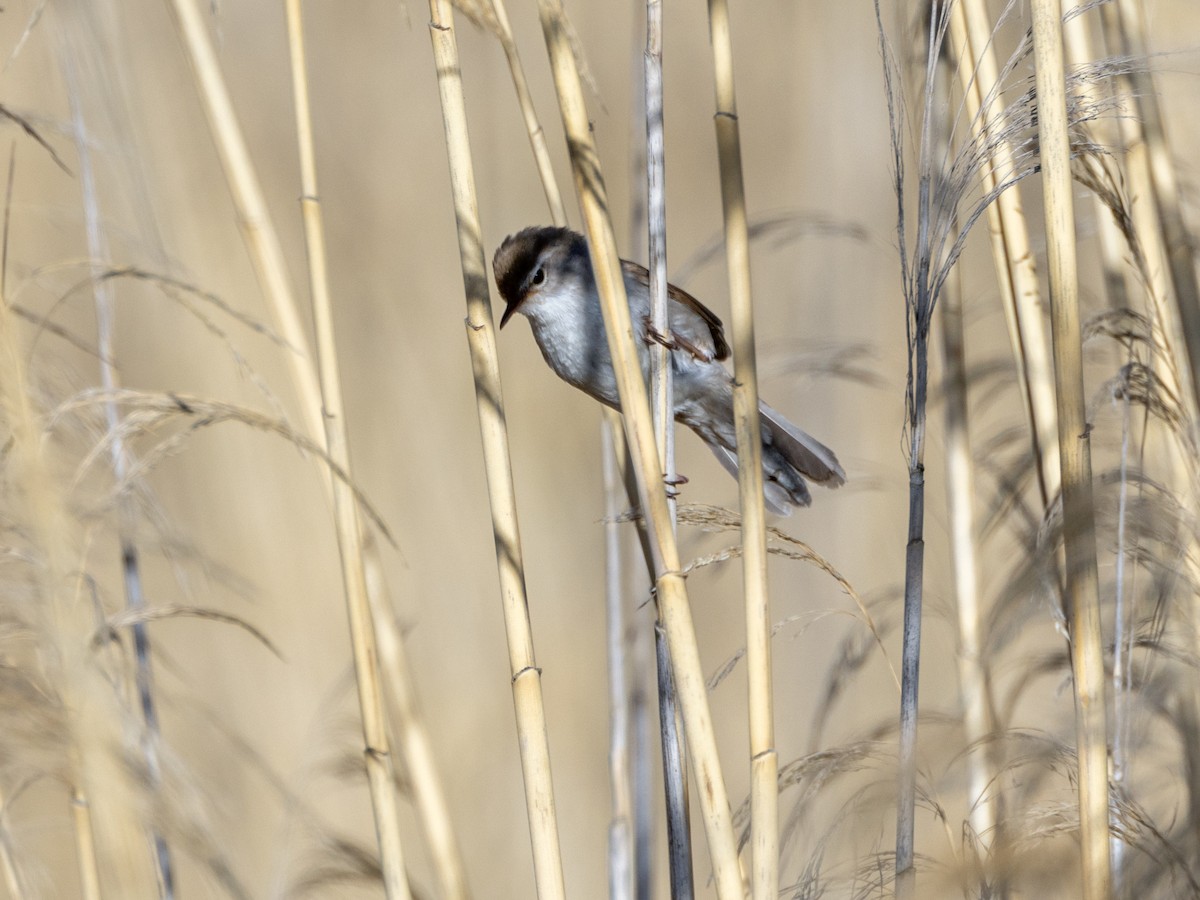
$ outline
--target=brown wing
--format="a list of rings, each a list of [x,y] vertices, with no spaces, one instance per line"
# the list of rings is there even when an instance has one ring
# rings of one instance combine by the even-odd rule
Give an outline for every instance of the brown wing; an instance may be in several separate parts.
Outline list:
[[[723,324],[719,317],[690,294],[674,285],[668,284],[668,297],[696,314],[703,320],[708,327],[712,337],[714,359],[721,360],[728,358],[731,352],[723,334]],[[646,268],[634,262],[621,260],[625,274],[644,286],[649,287],[649,274]]]

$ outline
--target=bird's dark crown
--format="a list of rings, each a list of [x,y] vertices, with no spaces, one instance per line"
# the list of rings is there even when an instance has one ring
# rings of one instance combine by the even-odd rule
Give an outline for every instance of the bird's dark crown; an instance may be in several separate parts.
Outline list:
[[[521,290],[530,271],[547,247],[559,243],[571,245],[578,244],[586,252],[586,242],[583,236],[569,229],[551,226],[536,226],[527,228],[507,237],[496,251],[493,260],[493,266],[496,282],[502,297],[510,305],[521,300]]]

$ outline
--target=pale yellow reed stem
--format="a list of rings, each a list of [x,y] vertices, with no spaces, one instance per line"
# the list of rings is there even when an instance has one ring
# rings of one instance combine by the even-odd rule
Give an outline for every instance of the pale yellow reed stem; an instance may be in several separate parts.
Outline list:
[[[1100,625],[1089,428],[1086,418],[1072,192],[1060,0],[1033,0],[1032,9],[1040,145],[1059,424],[1059,440],[1063,477],[1063,534],[1066,562],[1066,597],[1075,693],[1083,900],[1102,900],[1111,896],[1108,796],[1108,762],[1105,714],[1105,677]]]
[[[1129,307],[1126,285],[1125,240],[1111,211],[1100,194],[1093,194],[1092,202],[1105,274],[1105,282],[1109,308],[1124,309]],[[1069,66],[1076,71],[1097,60],[1088,26],[1091,17],[1086,13],[1079,13],[1065,20],[1063,28],[1066,57]],[[1098,108],[1102,100],[1100,82],[1090,79],[1076,81],[1076,90],[1083,100],[1085,108]],[[1106,123],[1092,121],[1083,126],[1090,132],[1112,134],[1112,139],[1099,143],[1116,146],[1115,124],[1110,121]],[[1098,177],[1104,176],[1106,159],[1086,157],[1079,160],[1079,164],[1091,167]],[[1066,5],[1068,14],[1084,5],[1078,0],[1070,0]]]
[[[154,895],[155,878],[139,802],[142,786],[124,759],[125,710],[114,686],[118,681],[97,657],[94,645],[96,623],[91,608],[75,590],[78,553],[72,541],[72,519],[50,455],[56,443],[48,440],[32,399],[26,349],[20,346],[8,298],[0,296],[0,419],[8,435],[5,451],[6,509],[30,543],[33,595],[26,607],[36,639],[40,667],[63,709],[68,761],[67,777],[72,785],[73,821],[81,883],[86,887],[99,884],[100,870],[135,897]]]
[[[368,533],[364,535],[364,556],[367,591],[377,632],[380,671],[383,677],[392,735],[399,755],[407,771],[413,803],[418,813],[433,865],[441,900],[468,900],[470,892],[448,804],[438,772],[437,759],[429,733],[419,712],[417,698],[413,689],[406,649],[400,628],[387,601],[389,595],[377,553]]]
[[[1137,111],[1137,118],[1144,134],[1146,155],[1170,277],[1188,363],[1183,373],[1191,395],[1190,407],[1193,412],[1200,401],[1200,294],[1193,243],[1184,219],[1180,201],[1181,194],[1153,76],[1149,67],[1149,47],[1145,35],[1144,12],[1141,4],[1125,0],[1116,0],[1116,11],[1119,15],[1123,52],[1144,64],[1134,68],[1130,76],[1134,86],[1132,95]],[[1192,435],[1196,434],[1197,422],[1191,423]]]
[[[733,68],[732,42],[727,0],[709,0],[708,7],[716,86],[716,124],[728,275],[731,296],[734,373],[734,412],[737,440],[739,493],[742,517],[743,581],[746,622],[751,785],[751,893],[754,900],[775,900],[779,891],[778,752],[775,746],[771,662],[771,621],[767,574],[767,559],[762,460],[762,446],[750,271],[749,241]]]
[[[101,892],[95,841],[90,812],[90,806],[85,795],[76,787],[72,791],[71,804],[81,891],[82,900],[101,900]]]
[[[194,72],[201,97],[259,284],[279,331],[293,350],[286,355],[300,406],[304,429],[315,442],[323,441],[324,425],[321,418],[321,392],[296,300],[289,283],[279,242],[208,35],[192,0],[170,0]],[[441,793],[440,780],[435,770],[422,770],[421,759],[404,759],[412,778]],[[392,615],[378,619],[376,626],[380,633],[391,632],[389,639],[394,644],[401,640]],[[425,832],[431,841],[440,826],[425,819],[428,811],[417,802]],[[365,547],[365,562],[368,567],[380,566],[376,548]],[[321,471],[322,482],[332,502],[332,477],[324,467]],[[386,596],[371,599],[378,608],[391,609]],[[396,721],[396,728],[404,734],[411,723]],[[396,686],[397,693],[411,691],[407,684]],[[452,879],[452,873],[440,873],[441,880]],[[411,684],[411,676],[404,671],[404,680]],[[399,674],[394,668],[388,677]]]
[[[553,224],[560,227],[567,226],[567,217],[559,188],[555,178],[543,128],[537,115],[503,0],[491,0],[501,43],[507,61],[539,175],[551,214]]]
[[[945,443],[946,489],[953,583],[958,625],[957,659],[965,736],[970,750],[967,758],[971,828],[980,840],[987,840],[997,822],[994,798],[994,775],[986,741],[993,729],[988,680],[981,647],[981,604],[979,592],[978,553],[973,507],[976,494],[968,428],[967,375],[965,354],[961,280],[958,266],[946,285],[941,304],[942,341],[944,353]]]
[[[343,478],[332,483],[334,513],[356,673],[364,741],[364,759],[371,796],[384,885],[388,898],[405,900],[411,896],[404,865],[392,758],[390,754],[382,687],[378,669],[378,652],[366,582],[358,507],[350,484]],[[348,439],[333,326],[322,218],[318,193],[300,0],[286,0],[293,87],[302,185],[301,209],[303,214],[316,337],[327,451],[331,460],[349,477],[350,469]]]
[[[283,252],[209,36],[195,0],[169,0],[200,92],[202,103],[227,180],[245,242],[261,289],[283,338],[293,350],[286,354],[293,382],[299,395],[301,412],[307,433],[319,441],[325,432],[321,417],[321,390],[310,356],[306,353],[308,342],[297,303],[289,283]]]
[[[1018,186],[1013,184],[988,207],[987,218],[993,256],[1024,401],[1034,438],[1043,506],[1052,503],[1060,485],[1060,470],[1053,373],[1044,321],[1045,312]],[[1015,176],[1014,152],[1009,142],[994,139],[1005,127],[1000,109],[999,70],[991,37],[992,26],[984,0],[961,0],[950,5],[952,43],[961,53],[958,68],[974,139],[993,147],[994,155],[982,171],[983,190],[993,191],[1001,179]]]
[[[540,672],[536,662],[528,607],[494,331],[478,213],[464,99],[450,0],[430,0],[431,31],[450,166],[452,189],[468,313],[467,334],[473,368],[509,652],[516,718],[537,888],[539,900],[556,900],[565,896],[565,891]]]
[[[949,544],[958,626],[957,661],[960,699],[967,750],[969,823],[978,841],[988,841],[997,820],[991,752],[984,742],[994,727],[989,699],[990,687],[981,649],[981,605],[978,570],[979,557],[974,518],[975,489],[973,461],[970,448],[968,406],[968,378],[965,353],[961,265],[956,265],[947,278],[941,302],[941,338],[944,362],[943,392],[945,397],[945,467]],[[1011,274],[1005,258],[1005,248],[996,205],[989,206],[989,218],[996,271],[1001,288],[1012,338],[1015,321]],[[969,48],[964,19],[960,9],[951,12],[949,68],[958,70],[963,91],[975,94],[973,106],[976,112],[980,102],[974,82],[961,77],[964,69],[974,65],[962,57]],[[949,113],[951,105],[942,101],[938,105],[947,111],[944,127],[938,129],[938,154],[950,159],[954,122]],[[950,92],[949,78],[938,78],[939,97],[943,98]],[[1023,385],[1025,380],[1018,365],[1018,376]],[[995,182],[989,169],[986,179]],[[1019,350],[1019,342],[1014,341],[1014,351]]]
[[[642,377],[599,161],[592,137],[575,59],[567,38],[565,17],[560,0],[538,0],[539,12],[550,58],[583,217],[615,371],[628,441],[634,460],[642,509],[651,527],[657,595],[667,635],[689,748],[692,754],[717,893],[721,900],[744,897],[726,788],[717,753],[713,724],[682,571],[674,538],[647,394]]]
[[[630,710],[625,653],[627,620],[621,546],[622,526],[619,518],[626,507],[625,495],[616,455],[620,424],[614,412],[610,420],[607,407],[601,422],[602,456],[605,508],[606,568],[605,575],[606,617],[606,637],[609,677],[610,738],[608,751],[611,803],[608,849],[609,899],[614,900],[633,900],[635,893],[633,814],[629,756]]]

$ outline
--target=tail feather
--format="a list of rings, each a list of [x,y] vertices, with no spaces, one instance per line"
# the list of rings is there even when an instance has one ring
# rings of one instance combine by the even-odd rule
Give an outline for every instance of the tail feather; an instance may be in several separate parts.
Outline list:
[[[794,489],[790,492],[781,484],[769,478],[764,478],[764,501],[769,510],[776,515],[789,516],[795,506],[808,506],[811,501],[801,479],[797,479],[802,493],[798,494]],[[736,479],[738,475],[737,457],[735,453],[719,445],[705,442],[722,466]]]
[[[832,450],[828,448],[794,425],[778,412],[765,403],[760,403],[760,415],[771,437],[771,442],[792,467],[813,482],[829,488],[840,487],[845,481],[845,473]]]
[[[760,410],[763,432],[764,499],[768,508],[778,515],[788,515],[797,507],[808,507],[811,503],[811,496],[804,479],[834,489],[845,482],[845,473],[831,450],[798,428],[765,403],[760,403]],[[724,468],[737,479],[738,473],[737,454],[715,438],[700,434]]]

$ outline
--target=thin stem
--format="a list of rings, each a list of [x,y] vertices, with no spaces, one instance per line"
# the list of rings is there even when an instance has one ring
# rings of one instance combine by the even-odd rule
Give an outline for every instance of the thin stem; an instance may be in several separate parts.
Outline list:
[[[638,900],[651,900],[653,892],[653,826],[651,774],[650,719],[647,685],[650,663],[648,658],[651,645],[647,628],[634,628],[631,633],[634,685],[630,698],[630,713],[633,725],[632,759],[633,829],[635,860],[635,895]]]
[[[991,751],[985,742],[993,729],[990,686],[981,648],[981,606],[978,569],[979,556],[974,515],[976,490],[969,432],[967,372],[961,267],[956,265],[945,281],[941,302],[941,333],[943,354],[944,446],[948,524],[955,605],[957,611],[959,694],[967,747],[969,822],[977,842],[991,840],[997,819]],[[938,131],[938,155],[944,159],[952,159],[953,118],[946,114]],[[960,46],[966,35],[959,3],[951,13],[951,44]],[[946,102],[950,89],[947,67],[941,66],[938,73],[937,87],[942,108],[951,108]],[[952,53],[946,55],[950,64],[963,71],[962,61]],[[1008,275],[1008,266],[997,265],[997,274]]]
[[[993,794],[994,780],[989,751],[984,742],[993,729],[988,678],[981,647],[981,616],[978,571],[978,552],[973,506],[976,495],[968,427],[967,380],[961,287],[957,278],[948,279],[942,299],[941,315],[944,364],[946,492],[951,546],[951,560],[958,627],[957,654],[960,696],[966,742],[971,748],[968,758],[968,794],[971,827],[977,837],[984,840],[995,827],[997,819]]]
[[[315,440],[321,440],[325,429],[321,413],[322,393],[311,355],[306,330],[301,321],[300,308],[290,284],[281,246],[211,41],[195,0],[169,0],[200,92],[200,97],[226,178],[249,255],[261,290],[283,339],[296,351],[285,354],[294,386],[299,394],[300,408],[306,432]]]
[[[1125,278],[1126,270],[1124,237],[1112,212],[1099,192],[1092,192],[1092,202],[1104,269],[1104,282],[1109,309],[1125,309],[1130,307]],[[1089,26],[1092,17],[1085,14],[1087,0],[1069,0],[1065,5],[1068,15],[1063,24],[1064,44],[1068,66],[1076,70],[1093,63],[1099,58],[1094,51]],[[1086,107],[1098,108],[1105,99],[1100,92],[1107,87],[1111,96],[1112,80],[1077,79],[1075,88]],[[1100,177],[1105,175],[1108,167],[1117,165],[1116,159],[1086,155],[1079,158],[1077,163],[1088,167]],[[1096,139],[1097,144],[1114,148],[1117,144],[1115,123],[1110,120],[1106,124],[1106,139]],[[1079,126],[1090,132],[1100,132],[1102,122],[1093,120]]]
[[[97,325],[97,343],[102,388],[108,393],[120,387],[115,362],[114,344],[116,309],[111,280],[98,277],[110,256],[101,221],[99,199],[89,141],[83,115],[81,88],[74,56],[68,48],[61,55],[68,87],[73,135],[77,152],[87,242],[92,272],[92,289]],[[159,757],[160,730],[156,706],[150,641],[146,623],[137,617],[131,626],[134,646],[135,685],[145,730],[141,743],[149,779],[155,790],[161,785],[161,765]],[[123,493],[118,503],[117,515],[121,568],[127,608],[136,612],[145,608],[138,549],[134,539],[134,511],[127,493]],[[111,463],[115,482],[120,484],[126,481],[130,467],[130,451],[124,439],[120,411],[115,401],[109,399],[104,405]],[[158,829],[151,828],[161,896],[167,900],[175,897],[175,879],[171,852],[164,836]]]
[[[708,12],[715,73],[716,111],[714,118],[718,148],[727,262],[731,301],[734,372],[733,395],[737,447],[739,494],[742,517],[743,583],[746,622],[751,784],[751,887],[754,900],[774,900],[779,891],[778,754],[775,744],[771,662],[771,620],[767,578],[767,559],[762,460],[762,431],[760,422],[747,218],[733,67],[732,41],[727,0],[709,0]]]
[[[1108,796],[1108,761],[1105,716],[1105,678],[1100,627],[1089,426],[1086,420],[1073,210],[1060,0],[1034,0],[1032,7],[1038,114],[1056,383],[1058,387],[1059,444],[1063,471],[1063,535],[1066,559],[1066,599],[1075,690],[1083,896],[1085,900],[1098,900],[1111,896]]]
[[[660,605],[654,629],[654,642],[660,738],[667,824],[668,862],[672,900],[690,900],[694,895],[694,881],[691,838],[689,793],[686,788],[687,770],[684,738],[680,720],[680,709]],[[630,508],[640,510],[634,462],[623,436],[618,442],[623,449],[618,458]],[[645,518],[640,514],[634,522],[650,580],[654,579],[653,561],[655,552]],[[606,416],[616,417],[615,413],[606,410]]]
[[[75,787],[70,800],[72,812],[82,900],[101,900],[100,881],[94,831],[92,826],[90,805],[82,791]]]
[[[388,603],[389,591],[385,583],[377,545],[369,532],[364,537],[364,560],[368,594],[379,647],[379,665],[383,678],[392,736],[407,773],[412,797],[429,850],[441,897],[445,900],[467,900],[470,894],[461,854],[436,761],[437,755],[420,712],[401,629]]]
[[[1200,285],[1197,278],[1195,252],[1181,209],[1180,191],[1153,76],[1149,68],[1138,66],[1130,73],[1134,84],[1133,97],[1144,134],[1151,181],[1158,211],[1169,271],[1189,366],[1187,383],[1193,404],[1200,402]],[[1144,15],[1141,5],[1127,0],[1116,0],[1116,11],[1119,15],[1124,52],[1139,60],[1147,60],[1149,52],[1145,36]]]
[[[467,311],[466,330],[472,362],[510,662],[510,667],[538,897],[542,900],[560,900],[565,891],[540,672],[536,662],[528,605],[491,306],[489,298],[453,16],[449,0],[430,0],[431,30],[446,137]]]
[[[718,896],[724,900],[741,897],[743,893],[728,797],[718,758],[713,724],[678,551],[670,525],[670,516],[647,396],[642,376],[598,158],[592,137],[574,53],[570,47],[561,0],[538,0],[539,13],[550,58],[595,275],[629,443],[633,455],[642,509],[651,527],[657,598],[662,610],[688,743],[702,790],[698,791]]]
[[[1053,374],[1044,322],[1045,312],[1028,230],[1021,202],[1020,185],[1008,186],[987,209],[988,231],[1023,403],[1030,423],[1030,435],[1043,507],[1049,507],[1057,494],[1060,481]],[[992,28],[984,0],[960,0],[949,5],[952,46],[958,58],[958,69],[974,141],[993,150],[981,173],[981,186],[986,195],[994,191],[1003,178],[1011,178],[1016,169],[1011,142],[1000,139],[1006,127],[1000,102],[1000,77],[992,35]]]
[[[1128,796],[1127,771],[1127,742],[1134,710],[1131,678],[1127,680],[1134,647],[1136,621],[1132,604],[1135,594],[1126,592],[1126,562],[1129,552],[1127,533],[1132,400],[1126,395],[1122,401],[1121,443],[1119,469],[1120,474],[1115,555],[1114,588],[1114,620],[1112,684],[1113,699],[1112,782],[1118,796]],[[1122,896],[1124,844],[1119,835],[1114,834],[1111,843],[1114,896]]]
[[[629,706],[625,649],[626,620],[620,516],[623,509],[624,492],[618,469],[614,434],[620,426],[604,417],[601,428],[603,476],[605,504],[606,590],[606,643],[608,660],[610,725],[609,760],[611,811],[609,830],[609,900],[630,900],[634,897],[633,846],[629,754]]]
[[[656,623],[654,631],[657,669],[663,776],[666,795],[667,816],[668,860],[672,900],[691,900],[695,895],[690,826],[690,798],[686,786],[686,763],[677,694],[675,689],[666,629],[661,623]]]
[[[336,479],[332,486],[334,513],[355,666],[364,741],[364,759],[370,789],[384,886],[389,899],[406,900],[410,895],[401,842],[399,816],[381,682],[377,666],[378,652],[366,582],[361,527],[356,500],[348,480]],[[348,476],[350,472],[349,448],[333,325],[322,220],[317,181],[300,0],[288,0],[286,4],[302,186],[301,198],[317,346],[327,450],[332,461]]]
[[[667,346],[671,335],[667,287],[665,157],[663,118],[663,6],[661,0],[646,0],[646,46],[644,56],[644,76],[646,128],[647,212],[649,286],[652,327],[667,339],[650,347],[652,408],[655,425],[655,439],[667,484],[675,482],[674,405],[672,369]],[[687,780],[688,760],[678,720],[678,707],[670,657],[666,651],[660,608],[655,634],[661,737],[666,798],[670,876],[673,898],[692,898],[694,886]],[[676,500],[672,490],[667,495],[672,530],[675,526]]]
[[[905,574],[898,756],[898,790],[895,869],[897,898],[913,898],[916,890],[914,843],[917,761],[918,703],[923,595],[924,554],[924,462],[928,376],[928,338],[934,298],[931,294],[932,152],[933,107],[936,64],[941,37],[945,27],[945,5],[934,2],[930,12],[918,170],[917,244],[915,254],[915,277],[910,287],[908,318],[909,383],[907,396],[909,440],[908,457],[909,481],[909,508]]]
[[[672,374],[669,358],[670,327],[667,288],[665,153],[663,130],[663,13],[662,0],[646,0],[646,47],[644,58],[646,133],[648,258],[651,320],[654,328],[667,339],[655,343],[650,347],[652,408],[654,413],[656,442],[664,464],[664,474],[669,483],[674,477],[673,403]],[[668,501],[674,518],[675,497],[668,495]]]

